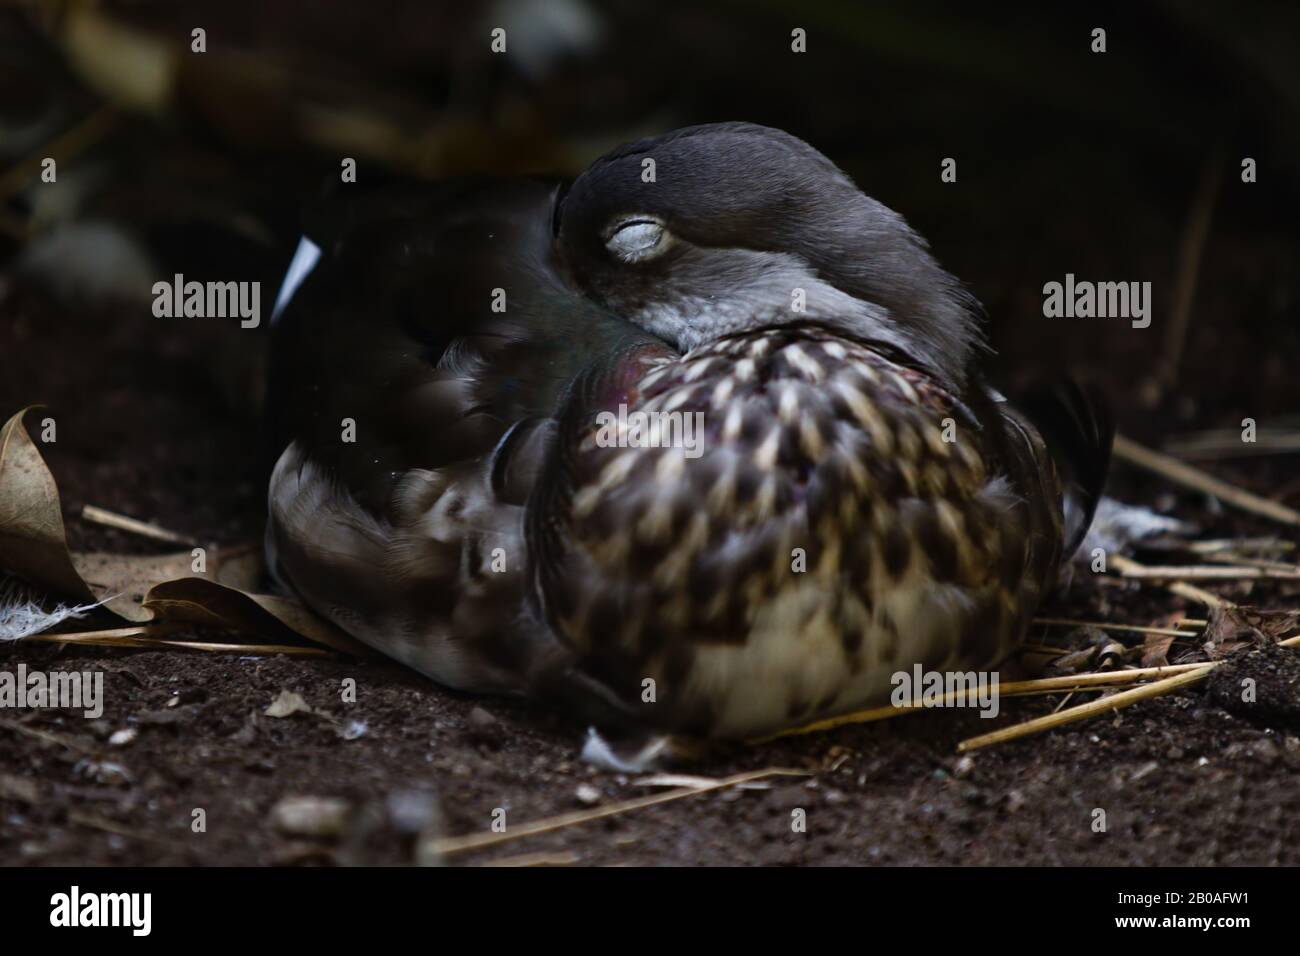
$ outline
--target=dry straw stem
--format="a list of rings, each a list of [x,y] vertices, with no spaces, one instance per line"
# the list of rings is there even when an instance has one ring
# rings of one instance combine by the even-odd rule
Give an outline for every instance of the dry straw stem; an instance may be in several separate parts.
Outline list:
[[[1300,575],[1300,566],[1289,562],[1243,556],[1233,552],[1205,554],[1205,560],[1210,563],[1228,565],[1236,565],[1241,567],[1260,568],[1283,572],[1283,576],[1293,576]]]
[[[1221,608],[1233,606],[1231,602],[1214,594],[1182,581],[1177,581],[1165,583],[1155,579],[1170,592],[1208,606]],[[1114,568],[1124,574],[1130,571],[1139,571],[1144,570],[1146,566],[1139,563],[1122,555],[1112,555],[1109,560]]]
[[[543,833],[550,832],[711,791],[723,789],[771,776],[809,776],[809,772],[790,768],[772,767],[722,778],[705,787],[687,787],[660,794],[629,800],[603,807],[554,816],[513,828],[501,833],[491,832],[444,838],[433,842],[430,849],[433,853],[447,855],[488,847]]]
[[[302,656],[329,656],[332,652],[323,648],[295,645],[236,643],[220,643],[184,640],[162,640],[159,635],[184,630],[184,625],[162,624],[81,632],[30,635],[22,640],[49,643],[143,649],[171,648],[212,652],[230,652],[248,655],[263,655],[280,654]]]
[[[1039,625],[1079,627],[1090,627],[1099,629],[1171,636],[1197,636],[1195,632],[1183,630],[1145,626],[1128,625],[1115,623],[1055,618],[1034,618],[1033,623]]]
[[[1292,526],[1300,526],[1300,513],[1282,504],[1235,487],[1173,457],[1147,448],[1119,434],[1114,437],[1113,454],[1119,459],[1153,472],[1179,485],[1214,496],[1226,504]]]
[[[1163,680],[1124,691],[986,734],[961,741],[957,748],[958,752],[965,752],[1034,734],[1113,710],[1117,710],[1142,700],[1164,695],[1178,688],[1203,680],[1217,664],[1198,665],[1194,669]]]
[[[199,546],[200,542],[190,537],[161,527],[155,524],[145,522],[90,505],[84,505],[80,517],[85,521],[120,530],[157,541],[188,546]]]
[[[1156,566],[1138,565],[1129,567],[1121,571],[1122,576],[1135,579],[1228,581],[1265,579],[1278,580],[1291,580],[1300,578],[1300,573],[1290,567],[1284,570],[1275,568],[1219,566]]]
[[[1167,589],[1172,593],[1211,607],[1225,608],[1235,606],[1232,602],[1212,593],[1185,582],[1175,582],[1167,585]]]
[[[1178,668],[1183,672],[1152,683],[1121,692],[993,732],[959,742],[958,752],[965,752],[1023,737],[1085,719],[1112,710],[1117,710],[1143,700],[1165,695],[1184,686],[1199,682],[1223,662],[1214,661],[1205,664],[1176,665],[1164,669],[1166,673]],[[1300,635],[1278,642],[1281,647],[1300,647]]]
[[[1240,430],[1228,429],[1220,431],[1206,433],[1185,440],[1169,443],[1164,446],[1167,453],[1187,458],[1202,460],[1212,460],[1274,454],[1300,453],[1300,432],[1277,432],[1258,436],[1255,441],[1248,442],[1242,441]]]
[[[1183,543],[1181,547],[1194,553],[1209,554],[1220,552],[1249,551],[1262,551],[1281,552],[1295,550],[1295,543],[1271,537],[1219,539],[1196,541]]]
[[[1199,663],[1158,667],[1138,668],[1001,683],[998,688],[999,697],[1025,696],[1046,693],[1072,692],[1092,688],[1131,684],[1142,680],[1165,678],[1207,666]],[[872,722],[915,712],[967,703],[967,694],[959,692],[944,694],[941,704],[926,706],[896,706],[891,704],[840,715],[750,741],[751,744],[760,744],[782,738],[824,731],[847,725]]]

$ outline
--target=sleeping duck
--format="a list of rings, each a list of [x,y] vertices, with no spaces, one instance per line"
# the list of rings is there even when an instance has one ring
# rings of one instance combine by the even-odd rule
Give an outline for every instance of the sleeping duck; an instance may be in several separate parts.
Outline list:
[[[865,195],[829,159],[787,132],[732,122],[693,127],[616,148],[570,183],[523,180],[457,182],[360,204],[306,243],[277,310],[271,400],[278,457],[269,485],[268,562],[282,586],[361,641],[455,689],[533,695],[589,721],[724,738],[745,737],[888,701],[895,673],[994,668],[1023,638],[1034,611],[1086,530],[1108,465],[1110,425],[1076,389],[1039,396],[1031,419],[985,386],[976,366],[983,347],[975,303],[898,214]]]

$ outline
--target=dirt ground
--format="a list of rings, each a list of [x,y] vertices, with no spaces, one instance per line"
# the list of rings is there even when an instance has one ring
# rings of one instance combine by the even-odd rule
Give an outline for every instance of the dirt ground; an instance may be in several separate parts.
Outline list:
[[[582,730],[522,703],[457,695],[384,661],[99,650],[21,643],[0,648],[0,668],[103,669],[106,712],[94,722],[71,712],[33,711],[0,714],[0,861],[16,864],[262,864],[405,863],[417,858],[417,831],[456,835],[486,831],[500,808],[510,826],[662,791],[580,761]],[[1243,655],[1211,684],[959,760],[959,740],[1054,709],[1060,697],[1008,699],[994,721],[952,709],[712,754],[682,771],[714,777],[773,765],[806,770],[808,777],[773,777],[751,788],[713,792],[447,858],[448,863],[709,864],[1300,864],[1300,652],[1273,648]],[[0,406],[6,415],[32,401],[46,402],[58,420],[58,443],[44,449],[60,487],[73,548],[148,551],[150,543],[86,524],[74,517],[87,502],[220,543],[239,543],[259,536],[263,493],[257,425],[229,409],[212,383],[212,350],[202,334],[136,312],[67,312],[38,292],[17,288],[0,307],[0,351],[5,357]],[[1148,624],[1202,611],[1162,592],[1083,576],[1043,614]],[[286,835],[273,823],[273,806],[292,795],[343,798],[347,807],[322,837]],[[1220,535],[1280,533],[1265,521],[1216,509],[1198,495],[1176,495],[1178,512]],[[1226,477],[1266,494],[1284,488],[1287,459],[1246,458],[1218,470]],[[1295,607],[1296,587],[1224,587],[1223,594],[1268,607]],[[1113,489],[1128,500],[1151,500],[1172,488],[1120,468]],[[262,712],[284,689],[301,694],[315,712],[275,720]],[[1255,676],[1265,708],[1232,706],[1241,676]],[[1220,343],[1193,335],[1189,368],[1217,361]],[[1232,422],[1236,408],[1195,409],[1186,422]],[[1119,363],[1110,370],[1116,385],[1137,390],[1139,379]],[[356,703],[341,702],[341,680],[357,680]],[[791,831],[795,809],[806,810],[807,832]],[[126,727],[139,733],[120,747],[108,738]],[[1121,422],[1143,438],[1143,413]],[[206,832],[190,827],[197,808],[206,811]],[[1092,829],[1098,807],[1106,812],[1107,832]]]

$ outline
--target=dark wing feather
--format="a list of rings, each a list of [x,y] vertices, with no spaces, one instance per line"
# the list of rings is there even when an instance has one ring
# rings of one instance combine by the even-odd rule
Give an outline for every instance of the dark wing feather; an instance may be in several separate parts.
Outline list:
[[[555,184],[513,180],[426,187],[348,206],[314,231],[324,254],[275,327],[270,409],[280,458],[270,487],[268,549],[274,571],[305,602],[359,638],[447,684],[472,689],[523,689],[556,648],[524,608],[523,506],[553,431],[548,424],[560,397],[578,373],[612,346],[642,334],[571,290],[553,254],[550,231]],[[496,289],[504,290],[504,311],[492,309]],[[355,431],[343,440],[345,419]]]
[[[1064,557],[1068,559],[1078,547],[1089,529],[1107,479],[1115,428],[1109,409],[1101,395],[1068,379],[1053,386],[1031,390],[1017,400],[1017,405],[1041,433],[1059,474],[1062,488],[1064,516]]]

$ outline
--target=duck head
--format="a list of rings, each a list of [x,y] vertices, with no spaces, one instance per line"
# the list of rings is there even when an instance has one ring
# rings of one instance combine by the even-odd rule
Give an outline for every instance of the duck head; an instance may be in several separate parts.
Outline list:
[[[601,304],[685,351],[722,336],[752,329],[816,322],[865,341],[888,346],[951,386],[962,387],[968,361],[982,339],[973,299],[929,254],[926,244],[897,213],[866,195],[833,163],[802,140],[780,130],[743,122],[692,127],[622,146],[591,165],[556,203],[554,226],[560,251],[574,281]]]

